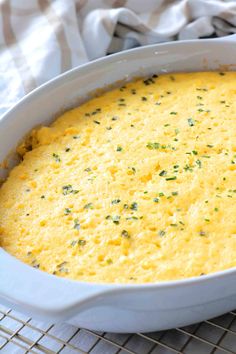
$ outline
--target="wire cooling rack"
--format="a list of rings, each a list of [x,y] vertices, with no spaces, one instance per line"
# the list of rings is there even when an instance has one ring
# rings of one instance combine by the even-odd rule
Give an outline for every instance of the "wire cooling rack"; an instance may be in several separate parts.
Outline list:
[[[65,354],[89,354],[164,354],[182,353],[187,354],[215,354],[236,353],[236,310],[214,319],[182,328],[145,334],[118,334],[94,332],[89,330],[81,329],[68,324],[59,324],[53,325],[36,321],[10,309],[0,306],[0,352],[3,354],[43,353],[50,354],[60,353]]]

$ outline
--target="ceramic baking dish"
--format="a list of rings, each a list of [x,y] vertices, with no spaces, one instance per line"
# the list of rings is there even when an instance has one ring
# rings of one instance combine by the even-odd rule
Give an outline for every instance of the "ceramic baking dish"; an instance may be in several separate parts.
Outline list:
[[[182,326],[210,318],[219,315],[236,308],[236,268],[209,275],[178,281],[163,282],[158,284],[130,285],[85,283],[61,278],[40,271],[20,262],[0,248],[0,302],[29,315],[54,322],[66,321],[78,326],[100,331],[121,332],[146,332]],[[120,80],[129,80],[133,77],[155,73],[185,71],[224,70],[235,70],[236,54],[235,35],[226,38],[179,42],[155,45],[124,52],[101,59],[72,70],[45,84],[28,95],[0,119],[0,161],[4,160],[11,150],[13,151],[20,139],[36,125],[49,123],[58,112],[71,107],[94,90],[114,83]],[[6,173],[2,168],[1,173]]]

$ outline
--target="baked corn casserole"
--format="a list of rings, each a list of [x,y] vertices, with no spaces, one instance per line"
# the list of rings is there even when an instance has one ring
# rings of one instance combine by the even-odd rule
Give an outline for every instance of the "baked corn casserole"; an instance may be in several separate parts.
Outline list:
[[[236,72],[199,72],[156,75],[129,83],[117,89],[105,93],[63,114],[49,127],[43,126],[32,131],[17,150],[23,161],[14,168],[0,190],[0,245],[8,252],[31,266],[55,275],[83,281],[113,283],[137,283],[156,282],[200,276],[236,266],[236,99]]]

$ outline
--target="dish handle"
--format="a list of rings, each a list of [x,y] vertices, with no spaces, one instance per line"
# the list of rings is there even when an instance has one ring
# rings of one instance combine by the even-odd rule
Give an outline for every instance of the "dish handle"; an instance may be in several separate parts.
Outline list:
[[[62,321],[91,307],[96,303],[96,306],[103,302],[105,296],[113,286],[106,284],[94,284],[75,281],[64,278],[51,275],[29,266],[16,259],[0,248],[0,302],[4,305],[12,307],[31,316],[36,316],[45,320]]]

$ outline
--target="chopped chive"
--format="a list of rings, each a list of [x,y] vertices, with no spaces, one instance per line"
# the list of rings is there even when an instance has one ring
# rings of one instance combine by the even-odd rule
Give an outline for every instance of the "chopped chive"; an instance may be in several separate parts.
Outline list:
[[[190,118],[187,119],[189,120],[187,120],[190,127],[191,125],[191,127],[195,125],[195,123],[194,119]]]
[[[132,217],[127,217],[126,220],[138,220],[138,217],[134,216],[130,216]],[[141,218],[141,217],[140,216],[140,218]]]
[[[136,210],[137,212],[138,208],[138,204],[135,202],[133,202],[130,207],[131,210]]]
[[[196,163],[200,169],[202,166],[202,164],[200,160],[198,160],[200,159],[196,160]]]
[[[56,162],[61,162],[61,160],[58,154],[54,153],[52,155]]]
[[[155,149],[159,149],[160,148],[160,144],[156,142],[152,143],[153,142],[148,142],[146,146],[147,148],[151,150]]]
[[[74,221],[74,229],[79,230],[80,230],[80,226],[78,218],[77,217]]]
[[[159,176],[165,176],[167,173],[167,171],[163,170],[159,173]]]
[[[69,208],[65,208],[64,210],[64,214],[67,215],[69,215],[71,213],[71,209]]]
[[[135,174],[136,173],[136,169],[133,167],[128,167],[128,169],[132,171],[132,174]]]
[[[186,164],[184,168],[185,171],[189,171],[192,172],[193,170],[190,165]]]
[[[114,204],[112,205],[120,203],[121,200],[119,199],[115,199],[111,201],[111,204]]]
[[[91,203],[86,203],[88,204],[84,205],[84,209],[93,209],[93,204]]]
[[[86,244],[86,240],[78,239],[80,240],[74,240],[71,242],[71,246],[76,246],[77,245],[84,246]]]
[[[67,195],[72,193],[75,194],[79,193],[79,190],[74,190],[72,186],[72,185],[69,184],[69,185],[62,186],[62,191],[63,195]]]
[[[123,237],[129,239],[130,237],[130,235],[127,230],[122,230],[121,235]]]
[[[173,177],[168,177],[167,176],[166,181],[176,180],[178,178],[175,176],[171,176]]]
[[[112,215],[112,220],[114,224],[119,224],[120,216],[116,215],[114,215],[113,217]]]

